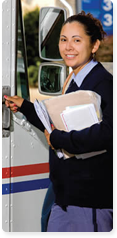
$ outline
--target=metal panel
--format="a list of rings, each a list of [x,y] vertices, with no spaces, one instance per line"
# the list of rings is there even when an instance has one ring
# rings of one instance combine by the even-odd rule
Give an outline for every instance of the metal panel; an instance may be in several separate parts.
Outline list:
[[[12,225],[13,223],[12,231],[17,232],[40,232],[41,230],[41,222],[40,224],[41,218],[41,214],[40,210],[42,209],[43,202],[44,196],[45,198],[46,189],[42,189],[44,190],[38,190],[26,192],[12,194],[13,204],[14,210],[13,208],[14,217],[17,219],[14,219]],[[19,204],[18,206],[18,202],[19,200]]]
[[[7,169],[6,171],[6,179],[3,179],[3,183],[4,189],[6,192],[6,194],[2,195],[2,226],[3,230],[8,232],[9,230],[10,232],[10,219],[9,221],[10,213],[10,197],[7,184],[10,184],[10,180],[9,175]],[[10,166],[10,137],[6,138],[3,138],[2,143],[2,168],[9,168]],[[3,190],[3,188],[2,186],[2,190]]]
[[[2,4],[2,83],[3,87],[6,85],[10,86],[11,85],[12,86],[11,91],[12,94],[16,93],[14,89],[15,75],[16,57],[15,53],[16,45],[16,23],[17,25],[16,16],[16,8],[17,0],[5,0]],[[3,183],[2,210],[3,222],[2,226],[4,231],[11,231],[11,225],[12,221],[11,212],[12,203],[11,201],[11,197],[9,193],[10,185],[10,179],[9,174],[7,170],[7,168],[10,168],[11,164],[11,136],[7,137],[2,139],[2,157],[3,155],[2,164],[2,169],[6,168],[6,175],[5,179],[3,179]]]
[[[11,226],[11,231],[17,232],[22,231],[20,232],[29,231],[34,231],[36,232],[41,231],[41,212],[44,199],[47,190],[48,184],[49,171],[45,171],[45,167],[48,163],[48,146],[44,134],[37,129],[31,125],[25,120],[23,118],[18,119],[18,115],[13,117],[14,125],[14,129],[11,133],[11,158],[12,156],[11,163],[12,172],[11,185],[11,189],[13,189],[11,192],[11,199],[12,203],[11,218],[12,221]],[[43,162],[44,168],[43,173],[32,174],[31,176],[30,172],[33,167],[41,165]],[[30,165],[30,169],[29,173],[25,174],[27,169]],[[23,177],[22,171],[23,165],[25,169],[24,175]],[[15,173],[16,168],[19,174],[17,176]],[[42,181],[46,184],[43,186]]]
[[[11,1],[6,0],[6,1],[3,2],[2,7],[2,20],[3,24],[2,29],[2,84],[5,85],[10,85],[10,76],[11,60],[10,62],[11,49],[10,44],[11,46]],[[9,193],[7,194],[2,196],[2,226],[4,231],[9,231],[10,229],[10,223],[9,219],[10,213],[10,197]],[[5,166],[6,168],[10,166],[10,137],[6,138],[3,138],[2,141],[2,165],[3,169]],[[6,178],[4,182],[4,188],[8,193],[8,189],[6,184],[10,183],[10,178]]]
[[[10,85],[10,73],[11,63],[10,59],[11,51],[11,0],[5,0],[2,5],[2,20],[3,24],[2,29],[2,48],[3,46],[2,55],[2,62],[3,62],[2,66],[2,70],[3,76],[2,74],[3,80],[3,85]]]

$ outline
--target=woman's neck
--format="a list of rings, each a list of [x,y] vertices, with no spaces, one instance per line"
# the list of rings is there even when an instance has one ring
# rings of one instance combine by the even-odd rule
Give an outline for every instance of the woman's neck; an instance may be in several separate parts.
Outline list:
[[[92,59],[88,60],[85,64],[81,65],[75,69],[73,69],[74,74],[77,75],[81,69],[83,69],[91,60]]]

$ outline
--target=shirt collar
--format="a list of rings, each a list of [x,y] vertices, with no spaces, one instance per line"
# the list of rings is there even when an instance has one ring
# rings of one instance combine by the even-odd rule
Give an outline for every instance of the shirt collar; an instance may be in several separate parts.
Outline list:
[[[77,75],[76,76],[73,72],[72,79],[74,79],[74,80],[78,87],[80,87],[83,81],[86,76],[98,63],[97,61],[92,60],[87,64],[86,64],[84,68],[79,71]]]

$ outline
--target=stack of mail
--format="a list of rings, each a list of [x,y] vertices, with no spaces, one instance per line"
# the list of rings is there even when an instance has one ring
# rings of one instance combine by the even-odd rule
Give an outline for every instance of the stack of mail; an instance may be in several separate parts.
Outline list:
[[[76,130],[76,131],[84,129],[93,125],[94,124],[98,123],[102,120],[101,109],[100,107],[101,103],[101,96],[96,93],[92,91],[84,90],[78,90],[80,91],[73,92],[63,95],[58,96],[44,101],[44,103],[51,119],[54,125],[58,130],[62,130],[67,131]],[[77,158],[82,159],[80,158],[85,159],[103,153],[105,153],[105,149],[104,151],[92,152],[83,154],[75,155]],[[73,156],[66,151],[62,150],[65,158],[69,158]]]
[[[61,120],[61,114],[65,109],[66,111],[66,107],[79,106],[77,105],[82,106],[88,104],[93,104],[94,106],[99,119],[100,121],[101,117],[100,111],[101,97],[97,93],[90,91],[81,90],[74,92],[63,95],[62,95],[45,100],[44,103],[51,119],[55,127],[59,130],[63,130],[67,131],[65,126],[64,125],[63,120]],[[87,117],[85,117],[85,120],[87,120]],[[83,117],[82,118],[83,120]]]

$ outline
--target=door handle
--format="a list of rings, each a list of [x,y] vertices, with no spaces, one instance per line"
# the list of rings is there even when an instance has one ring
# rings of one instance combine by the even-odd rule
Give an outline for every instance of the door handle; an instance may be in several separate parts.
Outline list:
[[[9,137],[10,133],[10,118],[11,112],[10,114],[10,109],[6,107],[5,102],[4,95],[6,95],[10,96],[11,92],[11,90],[10,86],[3,86],[2,89],[2,137]]]

